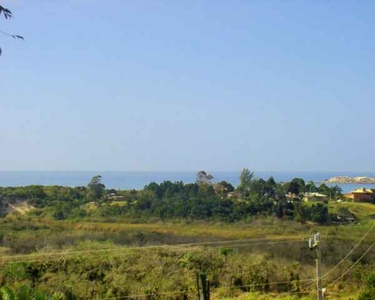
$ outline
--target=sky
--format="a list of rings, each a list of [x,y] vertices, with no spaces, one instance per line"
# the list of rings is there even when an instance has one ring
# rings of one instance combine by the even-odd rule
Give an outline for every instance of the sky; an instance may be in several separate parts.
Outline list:
[[[4,50],[0,60],[0,170],[182,171],[187,170],[234,171],[245,167],[258,171],[356,171],[371,172],[375,170],[374,116],[375,112],[375,41],[373,37],[375,26],[375,1],[238,1],[226,1],[76,0],[0,0],[0,4],[13,10],[14,20],[0,19],[0,30],[25,36],[25,41],[15,40],[0,34],[0,47]]]

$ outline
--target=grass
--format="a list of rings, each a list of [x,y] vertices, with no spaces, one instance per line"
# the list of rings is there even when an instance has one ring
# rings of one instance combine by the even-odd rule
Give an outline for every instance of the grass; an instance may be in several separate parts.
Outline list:
[[[39,222],[50,225],[50,227],[68,230],[98,232],[111,232],[138,231],[160,233],[164,234],[169,233],[181,236],[196,236],[201,237],[208,236],[227,240],[238,239],[260,238],[278,240],[282,239],[301,240],[306,237],[306,233],[311,229],[311,225],[302,225],[293,221],[285,221],[274,218],[259,218],[246,223],[242,222],[230,224],[226,223],[212,223],[196,221],[188,224],[184,222],[173,223],[169,222],[147,223],[137,224],[118,222],[111,223],[105,222],[97,222],[83,221],[77,222],[67,221],[39,220]]]
[[[110,206],[116,206],[123,207],[128,205],[128,202],[126,201],[112,201],[110,204]]]
[[[358,217],[358,223],[354,224],[338,225],[320,226],[311,223],[307,224],[301,224],[294,221],[285,220],[281,220],[275,217],[265,217],[259,216],[247,221],[243,221],[235,223],[217,223],[202,221],[197,221],[191,222],[179,220],[175,222],[138,223],[134,224],[131,220],[126,221],[106,222],[95,222],[87,220],[78,222],[66,221],[40,220],[41,223],[46,222],[49,226],[58,228],[62,230],[72,230],[96,232],[133,232],[140,231],[148,233],[172,234],[185,237],[209,237],[216,240],[219,239],[225,240],[259,238],[274,240],[286,239],[291,240],[303,240],[316,231],[320,231],[323,235],[337,239],[347,239],[356,240],[362,236],[375,222],[370,216],[375,214],[375,205],[367,203],[339,202],[330,202],[329,205],[330,212],[335,213],[341,207],[346,207]],[[113,205],[125,205],[122,201]],[[369,237],[375,237],[375,233]]]
[[[244,293],[236,297],[225,297],[212,295],[214,296],[210,297],[214,300],[271,300],[315,300],[316,296],[314,292],[311,292],[310,295],[304,295],[306,296],[288,294],[282,295],[274,293],[264,294],[257,292],[251,293]],[[358,298],[358,293],[352,294],[336,293],[326,294],[324,299],[329,300],[352,300]]]
[[[375,205],[367,203],[337,202],[329,202],[330,212],[334,213],[338,211],[340,207],[346,207],[357,216],[359,221],[355,224],[320,226],[313,224],[302,224],[288,220],[281,220],[275,217],[265,217],[259,216],[246,221],[234,223],[229,223],[194,221],[194,222],[185,221],[145,223],[131,223],[131,220],[114,222],[74,221],[58,221],[47,219],[33,219],[29,220],[23,216],[19,219],[9,220],[11,224],[21,226],[23,221],[27,224],[32,222],[38,230],[30,228],[13,230],[14,238],[28,242],[27,238],[34,239],[50,239],[52,245],[54,237],[62,238],[83,237],[82,242],[70,245],[64,245],[54,250],[59,258],[62,252],[66,257],[75,256],[74,251],[89,250],[94,253],[85,253],[86,256],[98,258],[110,255],[125,257],[129,252],[139,252],[141,249],[132,249],[132,244],[126,245],[131,247],[124,247],[114,241],[117,236],[131,237],[138,238],[138,234],[149,235],[153,238],[160,238],[159,242],[164,244],[169,242],[182,243],[222,240],[253,239],[261,239],[277,241],[282,240],[304,241],[313,233],[319,230],[322,234],[323,245],[331,244],[332,248],[341,249],[338,256],[338,251],[330,253],[327,245],[324,254],[328,264],[323,266],[323,271],[330,270],[375,223],[371,216],[375,214]],[[252,252],[258,251],[264,253],[269,252],[271,257],[281,257],[277,259],[288,261],[293,259],[301,262],[304,258],[304,265],[301,272],[304,278],[310,278],[314,271],[313,258],[306,245],[293,243],[287,246],[281,245],[275,250],[276,246],[259,248],[258,247],[250,248]],[[271,293],[267,294],[255,293],[233,294],[213,290],[212,299],[245,300],[269,300],[273,299],[288,300],[306,300],[315,299],[314,295],[299,298],[293,295]],[[348,288],[346,285],[345,290],[329,290],[326,299],[356,299],[358,292],[355,288]],[[47,244],[45,249],[41,248],[38,252],[20,257],[7,257],[7,259],[23,259],[28,260],[43,259],[49,255],[51,250]],[[353,260],[368,247],[366,243],[375,239],[375,230],[367,236],[361,247],[354,252]],[[351,265],[348,259],[347,264],[343,264],[331,277],[335,278]],[[167,246],[163,251],[170,252],[187,251],[175,246]],[[349,240],[353,243],[344,247],[340,245],[340,241]],[[5,256],[9,249],[0,247],[0,256]],[[95,241],[90,240],[96,234],[101,238]],[[163,239],[163,235],[170,235],[168,242]],[[239,251],[246,251],[242,247]],[[188,248],[189,252],[193,248]],[[205,251],[204,247],[200,251]],[[280,265],[284,265],[281,260]],[[143,251],[147,251],[146,247]],[[294,252],[295,256],[291,256]]]
[[[3,255],[7,253],[10,249],[6,247],[0,247],[0,255]]]
[[[74,237],[83,236],[87,233],[91,234],[98,234],[106,236],[115,235],[126,235],[141,234],[157,236],[171,236],[169,240],[161,240],[162,243],[183,243],[222,240],[256,239],[275,240],[294,240],[298,241],[307,240],[309,236],[318,231],[321,233],[324,240],[332,240],[339,241],[348,240],[354,242],[358,241],[375,222],[371,217],[375,212],[375,205],[367,203],[337,202],[329,202],[330,211],[334,213],[341,207],[346,207],[357,216],[359,221],[355,224],[320,226],[312,223],[306,224],[301,224],[297,222],[288,220],[281,220],[275,217],[268,217],[258,216],[246,221],[242,221],[235,223],[229,223],[198,221],[177,220],[175,221],[147,223],[134,223],[134,220],[118,220],[114,222],[94,221],[90,220],[74,221],[58,221],[47,219],[32,220],[33,223],[37,222],[41,226],[48,226],[48,230],[39,230],[39,232],[49,236],[48,232],[58,232],[59,236]],[[375,231],[369,234],[368,239],[375,238]],[[125,201],[119,201],[118,205],[124,205]],[[21,237],[22,232],[18,232],[17,236]],[[176,242],[172,241],[175,236]]]
[[[349,211],[356,215],[361,221],[367,221],[373,218],[371,216],[375,215],[375,205],[370,203],[366,203],[344,202],[330,202],[329,207],[330,211],[334,213],[337,212],[340,207],[344,207],[349,209]]]

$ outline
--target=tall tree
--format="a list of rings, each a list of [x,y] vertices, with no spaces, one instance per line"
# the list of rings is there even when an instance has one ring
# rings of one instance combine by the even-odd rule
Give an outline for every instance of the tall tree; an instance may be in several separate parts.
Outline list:
[[[306,184],[306,191],[312,193],[318,192],[318,189],[313,181],[308,181]]]
[[[237,188],[241,195],[241,197],[245,197],[249,195],[252,183],[254,179],[254,172],[251,172],[249,169],[245,168],[244,168],[240,175],[240,182],[238,188]]]
[[[296,195],[298,195],[304,192],[305,192],[305,183],[303,179],[301,178],[293,178],[292,181],[286,184],[286,188],[287,192]]]
[[[0,18],[2,14],[5,18],[6,19],[11,19],[13,16],[12,12],[7,8],[4,7],[0,5]],[[0,30],[0,34],[1,32],[3,35],[11,37],[15,39],[20,39],[24,40],[24,38],[22,36],[18,35],[10,34]],[[0,57],[2,53],[2,48],[0,46]]]
[[[198,185],[202,185],[203,184],[208,185],[212,184],[212,180],[215,178],[211,175],[202,170],[198,172],[197,171],[196,178],[196,182]]]
[[[216,183],[214,187],[216,193],[219,194],[227,194],[229,192],[233,192],[234,190],[234,188],[232,184],[228,182],[224,181],[222,181],[217,183]]]
[[[104,192],[105,188],[105,186],[101,181],[102,178],[101,175],[97,175],[93,177],[92,178],[87,187],[88,187],[90,194],[90,198],[92,198],[94,200],[99,200],[102,196]]]

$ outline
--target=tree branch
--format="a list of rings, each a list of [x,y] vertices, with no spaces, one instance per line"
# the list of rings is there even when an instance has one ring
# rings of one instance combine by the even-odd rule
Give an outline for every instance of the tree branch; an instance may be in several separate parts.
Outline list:
[[[6,36],[12,37],[12,38],[16,39],[20,39],[24,40],[24,37],[23,37],[19,35],[15,35],[9,34],[1,30],[0,29],[0,33]]]
[[[13,16],[12,12],[8,9],[0,5],[0,17],[2,13],[3,14],[5,18],[5,19],[9,19],[13,17]],[[11,37],[15,39],[20,39],[24,40],[24,37],[19,35],[17,35],[9,34],[5,32],[0,30],[0,33],[6,36]],[[2,53],[2,51],[1,46],[0,48],[0,57]]]
[[[8,9],[0,5],[0,16],[2,12],[4,16],[7,20],[8,19],[13,17],[12,12]]]

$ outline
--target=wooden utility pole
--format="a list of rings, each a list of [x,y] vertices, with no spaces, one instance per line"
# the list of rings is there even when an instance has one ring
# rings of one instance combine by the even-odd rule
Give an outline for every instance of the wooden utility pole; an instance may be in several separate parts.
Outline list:
[[[196,276],[197,284],[197,289],[198,299],[201,300],[210,300],[210,282],[207,278],[206,274],[202,273],[199,276],[197,272]],[[200,291],[202,287],[202,293],[201,295]],[[201,282],[201,288],[200,285],[200,280]]]
[[[207,278],[206,274],[202,274],[200,275],[201,279],[202,287],[203,300],[210,300],[210,282]]]
[[[201,300],[200,291],[199,276],[197,271],[196,275],[196,279],[197,287],[198,300]]]
[[[316,272],[317,280],[316,278],[317,284],[317,300],[324,300],[323,295],[322,282],[321,263],[321,253],[319,245],[320,241],[320,235],[318,231],[313,237],[309,239],[309,246],[310,250],[316,250]]]
[[[316,252],[317,256],[316,263],[317,283],[317,300],[323,300],[322,284],[322,280],[321,263],[321,252],[319,247],[317,245]]]

